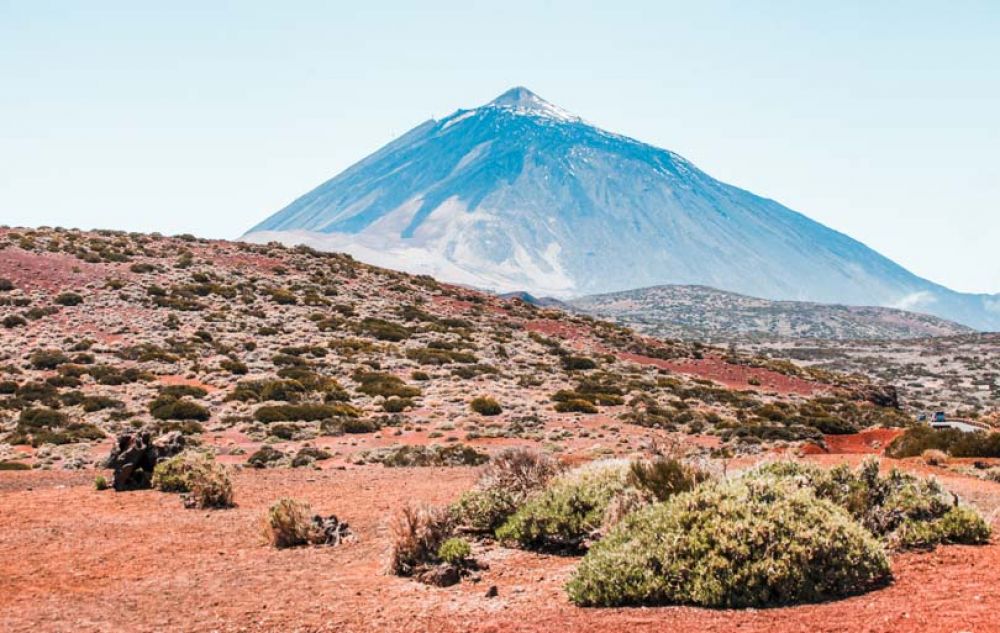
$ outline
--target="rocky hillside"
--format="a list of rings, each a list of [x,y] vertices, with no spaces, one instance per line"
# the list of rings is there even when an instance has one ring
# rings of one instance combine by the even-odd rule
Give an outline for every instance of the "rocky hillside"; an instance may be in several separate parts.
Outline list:
[[[610,319],[649,335],[721,342],[776,339],[869,340],[893,340],[966,334],[973,330],[959,324],[929,315],[888,308],[851,306],[792,301],[772,301],[701,286],[667,285],[585,297],[569,301],[569,305],[592,315]]]
[[[527,439],[567,457],[627,453],[680,432],[702,437],[705,449],[754,450],[761,442],[811,440],[887,421],[904,421],[892,391],[861,379],[745,355],[737,356],[700,344],[650,338],[613,324],[485,294],[357,262],[348,256],[297,248],[138,234],[0,228],[0,465],[27,463],[43,467],[78,468],[106,455],[112,434],[142,426],[157,434],[176,433],[213,448],[221,460],[255,466],[459,461],[474,463],[493,447]]]

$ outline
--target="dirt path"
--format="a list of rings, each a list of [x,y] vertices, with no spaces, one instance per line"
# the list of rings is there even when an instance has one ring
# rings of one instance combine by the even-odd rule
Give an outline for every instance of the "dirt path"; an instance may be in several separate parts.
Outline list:
[[[0,539],[0,631],[396,631],[688,631],[793,632],[1000,631],[1000,586],[994,579],[1000,564],[1000,543],[979,547],[952,546],[894,558],[895,583],[883,590],[833,603],[756,611],[719,611],[680,607],[600,610],[575,608],[567,602],[562,587],[577,560],[499,549],[485,553],[490,566],[481,581],[441,590],[378,574],[388,539],[385,517],[409,499],[439,504],[454,499],[475,477],[470,469],[385,469],[378,466],[317,472],[297,470],[249,471],[237,475],[238,509],[214,512],[183,510],[178,497],[150,491],[120,494],[93,490],[92,473],[0,472],[0,506],[5,510]],[[267,505],[283,495],[307,499],[317,511],[336,514],[350,522],[361,540],[343,547],[278,551],[262,546],[257,520]],[[947,474],[943,482],[990,514],[1000,507],[1000,485]],[[497,585],[499,597],[485,598],[488,586]]]

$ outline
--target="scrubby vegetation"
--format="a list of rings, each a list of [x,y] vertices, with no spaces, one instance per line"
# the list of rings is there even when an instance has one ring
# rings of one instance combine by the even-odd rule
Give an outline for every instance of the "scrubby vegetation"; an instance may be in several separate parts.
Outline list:
[[[736,608],[773,606],[841,597],[873,588],[890,579],[889,561],[882,546],[841,508],[788,481],[770,478],[748,479],[703,486],[629,516],[585,556],[566,588],[573,603],[588,606],[615,606],[633,604],[692,604],[701,606]]]
[[[628,485],[629,462],[623,461],[608,461],[590,464],[568,472],[556,478],[540,493],[528,499],[496,532],[498,538],[505,541],[512,541],[529,548],[564,549],[579,549],[587,538],[599,530],[604,522],[606,511],[615,497],[624,493]]]
[[[542,489],[561,469],[557,462],[550,457],[522,448],[504,449],[492,457],[481,473],[474,489],[464,494],[451,510],[457,521],[467,530],[480,533],[491,533],[502,525],[535,492]]]
[[[228,508],[234,505],[233,485],[227,468],[217,463],[205,453],[187,451],[158,463],[154,469],[152,479],[152,486],[164,492],[174,492],[185,493],[185,506],[195,508]]]
[[[470,409],[476,413],[486,416],[494,416],[502,413],[502,407],[495,399],[485,396],[481,396],[473,399],[470,403]]]
[[[907,430],[904,434],[895,439],[887,448],[886,454],[892,457],[901,458],[918,456],[929,450],[936,450],[953,457],[1000,457],[1000,432],[974,432],[968,433],[955,429],[935,429],[928,426],[917,426]]]

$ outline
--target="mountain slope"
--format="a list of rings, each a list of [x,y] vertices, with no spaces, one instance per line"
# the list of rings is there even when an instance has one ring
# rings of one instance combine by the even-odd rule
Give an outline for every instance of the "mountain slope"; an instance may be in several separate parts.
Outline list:
[[[967,327],[932,316],[888,308],[853,306],[790,301],[771,301],[701,286],[657,286],[621,292],[583,297],[568,302],[572,308],[597,316],[610,319],[650,335],[726,341],[754,338],[798,338],[844,340],[867,339],[905,339],[934,336],[951,336],[971,333]]]
[[[920,278],[862,244],[777,203],[713,179],[680,156],[592,126],[521,88],[514,88],[483,107],[460,111],[439,121],[427,121],[251,229],[243,239],[307,244],[321,249],[346,251],[364,261],[500,291],[525,290],[537,294],[568,297],[663,284],[700,284],[767,298],[901,307],[942,316],[981,329],[1000,329],[1000,296],[959,294]]]

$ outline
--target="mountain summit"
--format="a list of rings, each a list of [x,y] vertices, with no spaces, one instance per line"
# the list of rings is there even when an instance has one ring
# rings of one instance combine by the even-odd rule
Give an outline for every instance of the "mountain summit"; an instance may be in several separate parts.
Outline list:
[[[526,290],[535,294],[568,297],[665,284],[699,284],[764,298],[894,307],[933,314],[981,329],[1000,330],[1000,295],[963,295],[918,277],[864,245],[775,202],[714,179],[677,154],[593,126],[523,87],[515,87],[479,108],[458,111],[442,119],[426,121],[252,228],[243,239],[308,244],[319,249],[349,252],[362,261],[498,291]]]

